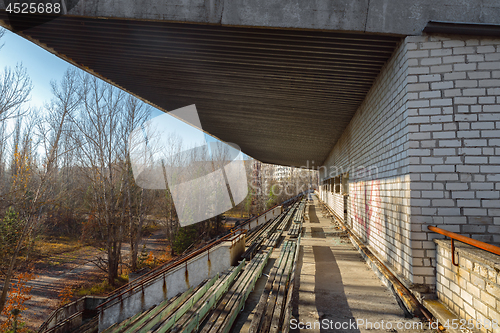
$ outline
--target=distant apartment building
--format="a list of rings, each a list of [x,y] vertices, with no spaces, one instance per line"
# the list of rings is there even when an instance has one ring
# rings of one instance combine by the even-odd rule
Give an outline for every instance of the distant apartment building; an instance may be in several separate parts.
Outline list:
[[[274,170],[273,179],[278,180],[283,180],[289,178],[290,178],[292,169],[292,167],[286,166],[276,165],[275,167],[274,165]]]

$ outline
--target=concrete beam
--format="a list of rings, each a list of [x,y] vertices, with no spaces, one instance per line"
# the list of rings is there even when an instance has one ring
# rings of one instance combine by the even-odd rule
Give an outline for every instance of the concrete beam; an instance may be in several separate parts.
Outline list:
[[[425,0],[308,0],[271,0],[146,0],[142,1],[130,0],[66,0],[70,9],[68,14],[76,16],[107,18],[124,18],[138,20],[170,21],[237,26],[313,29],[393,34],[404,35],[420,35],[422,30],[429,21],[451,21],[455,22],[500,24],[500,2],[493,0],[449,0],[445,1]],[[3,0],[0,4],[0,9],[5,9]]]

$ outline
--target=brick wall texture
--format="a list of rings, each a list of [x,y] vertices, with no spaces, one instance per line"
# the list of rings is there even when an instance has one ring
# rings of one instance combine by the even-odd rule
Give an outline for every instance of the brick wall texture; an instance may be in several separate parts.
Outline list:
[[[476,38],[461,38],[445,36],[407,37],[408,78],[409,150],[411,202],[414,250],[420,246],[425,250],[420,258],[434,258],[434,245],[432,241],[436,234],[427,233],[427,225],[430,224],[486,242],[500,242],[500,51],[500,39]],[[432,280],[431,271],[423,274],[426,280]],[[419,255],[414,254],[413,260],[420,265]],[[414,267],[414,274],[419,272]]]
[[[461,323],[464,327],[483,332],[500,332],[500,265],[496,264],[497,258],[493,255],[474,248],[460,247],[456,249],[459,267],[451,264],[451,251],[450,242],[439,240],[437,244],[437,292],[438,298],[461,318],[467,321]],[[473,322],[469,322],[472,318]]]
[[[411,279],[411,247],[409,215],[409,203],[410,195],[407,152],[409,148],[406,103],[407,70],[406,57],[407,52],[406,44],[402,43],[388,63],[383,68],[364,101],[325,162],[327,168],[321,173],[328,178],[349,172],[348,190],[349,194],[347,214],[347,222],[356,234],[407,279]],[[327,202],[339,216],[344,217],[343,194],[337,194],[327,190],[322,192],[323,200]]]
[[[325,163],[326,169],[322,174],[325,179],[349,172],[348,222],[356,234],[362,239],[401,276],[411,283],[434,286],[436,277],[436,247],[432,239],[439,237],[426,229],[429,224],[487,242],[500,243],[500,39],[446,35],[406,37],[381,72],[370,91]],[[343,195],[331,193],[322,186],[321,197],[343,217]]]

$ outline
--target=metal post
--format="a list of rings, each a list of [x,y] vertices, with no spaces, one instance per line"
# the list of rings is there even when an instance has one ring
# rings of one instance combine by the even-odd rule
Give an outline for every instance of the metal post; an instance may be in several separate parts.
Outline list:
[[[451,245],[452,259],[452,263],[453,265],[458,267],[460,265],[457,263],[455,263],[455,251],[454,240],[455,239],[451,238]]]

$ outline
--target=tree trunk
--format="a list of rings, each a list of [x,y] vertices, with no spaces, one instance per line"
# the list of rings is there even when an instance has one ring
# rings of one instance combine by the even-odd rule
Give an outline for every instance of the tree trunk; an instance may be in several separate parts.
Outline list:
[[[116,281],[115,280],[118,276],[118,264],[119,258],[118,254],[117,249],[118,242],[114,241],[112,241],[108,249],[108,282],[111,286],[115,286],[116,285]]]
[[[144,217],[143,211],[143,207],[144,189],[142,189],[141,192],[140,202],[139,209],[139,222],[136,229],[133,233],[131,228],[131,270],[136,272],[137,268],[137,263],[138,251],[139,243],[141,239],[141,233],[143,225]]]

